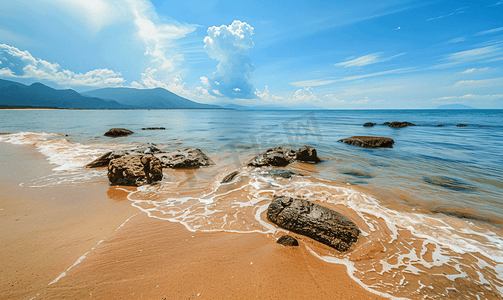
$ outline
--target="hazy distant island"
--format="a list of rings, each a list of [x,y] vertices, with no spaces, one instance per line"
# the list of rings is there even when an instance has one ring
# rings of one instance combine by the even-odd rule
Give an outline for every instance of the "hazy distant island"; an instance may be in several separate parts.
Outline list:
[[[438,109],[477,109],[473,107],[460,104],[449,104],[447,105],[441,105],[436,108]]]

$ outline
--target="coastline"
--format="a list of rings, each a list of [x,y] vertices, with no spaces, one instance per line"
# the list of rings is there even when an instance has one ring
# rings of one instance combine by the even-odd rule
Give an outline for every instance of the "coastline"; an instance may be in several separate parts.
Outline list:
[[[115,297],[131,299],[182,299],[193,298],[210,299],[217,298],[248,299],[253,297],[274,299],[285,298],[299,299],[329,297],[345,299],[384,299],[378,295],[370,293],[350,278],[344,265],[328,264],[312,255],[305,246],[289,248],[276,244],[274,236],[256,233],[240,234],[221,232],[190,232],[181,224],[150,218],[131,205],[125,192],[115,187],[109,187],[105,177],[102,182],[80,186],[36,188],[19,187],[19,183],[40,176],[49,175],[52,171],[44,156],[31,147],[4,143],[0,163],[2,170],[0,192],[0,236],[7,246],[0,253],[2,264],[0,289],[7,299],[51,299],[91,297],[97,299],[109,299]]]

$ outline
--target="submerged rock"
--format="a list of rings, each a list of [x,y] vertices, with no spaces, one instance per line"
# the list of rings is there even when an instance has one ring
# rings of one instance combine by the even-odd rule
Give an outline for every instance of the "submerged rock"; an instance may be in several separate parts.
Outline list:
[[[372,127],[376,125],[376,123],[368,122],[362,125],[365,127]]]
[[[354,136],[352,137],[351,137],[339,140],[339,142],[340,142],[365,148],[393,148],[394,140],[390,138],[384,137],[362,136]]]
[[[156,156],[160,158],[162,163],[163,167],[172,168],[196,168],[214,165],[215,163],[199,149],[194,147],[187,147],[179,149],[156,155]]]
[[[297,239],[289,235],[282,235],[277,241],[277,243],[282,245],[285,246],[299,246]]]
[[[267,210],[267,216],[268,220],[281,227],[299,234],[307,236],[331,247],[339,251],[348,251],[353,243],[357,241],[360,231],[358,227],[349,219],[341,214],[325,207],[301,199],[289,197],[280,197],[272,201]]]
[[[417,126],[417,125],[412,123],[406,122],[401,122],[396,121],[389,123],[389,125],[388,126],[392,128],[401,128],[409,126]]]
[[[116,159],[112,159],[108,166],[108,173],[107,175],[109,180],[112,185],[118,185],[139,186],[144,184],[162,180],[163,176],[161,163],[159,159],[150,154],[144,155],[127,155]]]
[[[265,152],[260,154],[256,156],[247,163],[248,166],[258,167],[269,166],[283,167],[295,161],[298,161],[312,163],[317,163],[321,161],[317,155],[317,152],[315,148],[311,146],[304,145],[295,151],[289,148],[278,147],[270,148]]]
[[[468,127],[468,125],[466,124],[459,124],[455,126],[459,127]]]
[[[428,176],[423,176],[424,181],[430,184],[440,186],[449,189],[457,191],[472,191],[476,190],[476,187],[459,179],[449,177],[445,176],[434,176],[426,177]]]
[[[303,176],[302,174],[294,173],[293,171],[286,169],[269,169],[271,170],[266,170],[261,172],[261,174],[267,176],[280,177],[288,179],[292,177],[293,176]]]
[[[167,128],[163,127],[144,127],[146,128],[142,128],[142,130],[164,130]]]
[[[113,137],[120,137],[129,135],[134,133],[133,131],[123,128],[112,128],[105,133],[104,136]]]
[[[233,181],[235,177],[239,174],[239,171],[235,171],[227,175],[222,179],[221,183],[228,183]]]

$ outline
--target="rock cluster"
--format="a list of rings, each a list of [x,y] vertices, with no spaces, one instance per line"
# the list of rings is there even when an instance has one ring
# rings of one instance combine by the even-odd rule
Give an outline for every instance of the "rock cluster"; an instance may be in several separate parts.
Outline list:
[[[295,151],[289,148],[277,147],[271,148],[260,154],[256,156],[247,163],[248,166],[256,167],[273,166],[279,167],[283,167],[291,163],[296,161],[312,163],[317,163],[322,160],[317,156],[317,152],[315,148],[311,146],[304,145]]]
[[[325,207],[301,199],[289,197],[280,197],[272,201],[267,210],[267,216],[268,220],[281,227],[299,234],[307,236],[331,247],[341,252],[348,251],[353,243],[357,241],[360,231],[358,227],[349,219],[341,214]]]

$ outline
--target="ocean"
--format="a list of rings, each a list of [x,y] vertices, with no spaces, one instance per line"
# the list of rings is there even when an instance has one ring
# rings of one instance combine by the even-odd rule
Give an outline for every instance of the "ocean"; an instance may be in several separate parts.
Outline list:
[[[275,196],[287,195],[303,198],[339,211],[354,221],[362,229],[360,239],[348,253],[341,253],[306,242],[301,245],[308,248],[311,254],[326,262],[346,265],[350,276],[368,290],[393,298],[420,299],[502,299],[503,293],[503,110],[364,110],[286,111],[180,110],[0,110],[0,150],[2,143],[22,144],[38,149],[54,167],[52,175],[36,177],[20,184],[26,188],[52,187],[104,184],[105,169],[88,169],[84,166],[109,150],[126,149],[147,143],[170,149],[188,146],[200,148],[215,162],[214,166],[193,170],[165,170],[165,177],[160,184],[124,190],[131,205],[150,217],[183,224],[189,231],[224,231],[242,234],[253,232],[276,235],[281,229],[266,221],[263,213]],[[322,160],[320,164],[294,163],[285,168],[304,175],[286,179],[267,176],[259,169],[245,168],[246,161],[270,147],[280,146],[296,149],[303,145],[310,145],[316,148]],[[343,138],[361,135],[390,137],[396,142],[391,149],[366,149],[337,142]],[[135,131],[133,135],[117,138],[104,137],[103,133],[116,126]],[[393,121],[406,121],[419,125],[393,129],[380,123]],[[236,169],[241,172],[237,180],[226,184],[219,183],[223,177]],[[167,130],[140,130],[144,127],[165,127]],[[379,124],[372,127],[362,127],[367,121]]]

